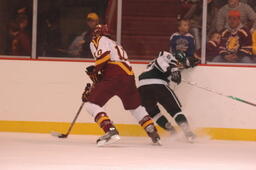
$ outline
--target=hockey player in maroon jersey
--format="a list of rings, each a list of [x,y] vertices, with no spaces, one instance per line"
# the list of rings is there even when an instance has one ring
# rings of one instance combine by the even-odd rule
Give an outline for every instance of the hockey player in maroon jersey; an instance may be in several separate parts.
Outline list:
[[[90,92],[85,92],[82,98],[85,103],[86,109],[90,115],[94,117],[95,122],[104,130],[105,134],[98,139],[97,143],[99,146],[115,142],[119,140],[120,138],[119,134],[116,128],[102,107],[104,106],[106,102],[114,96],[118,96],[121,100],[125,109],[130,111],[132,115],[136,118],[139,123],[145,130],[149,137],[152,139],[153,143],[158,143],[159,145],[160,140],[159,136],[152,120],[146,111],[144,107],[141,106],[140,96],[136,87],[135,82],[134,74],[130,65],[126,51],[119,45],[114,41],[107,37],[108,31],[106,25],[98,25],[95,29],[93,33],[93,39],[90,45],[91,51],[95,59],[95,66],[89,66],[88,73],[91,78],[94,82],[94,86]]]

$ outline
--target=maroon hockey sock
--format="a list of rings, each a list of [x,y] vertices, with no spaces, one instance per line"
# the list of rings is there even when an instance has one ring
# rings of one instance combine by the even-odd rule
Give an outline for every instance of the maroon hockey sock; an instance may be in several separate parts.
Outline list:
[[[145,116],[140,122],[139,120],[139,124],[145,129],[147,128],[147,126],[151,125],[155,126],[154,125],[153,121],[150,116]]]
[[[95,122],[103,129],[105,133],[109,131],[110,128],[115,128],[111,121],[107,115],[106,113],[102,112],[100,114],[99,112],[95,118]]]

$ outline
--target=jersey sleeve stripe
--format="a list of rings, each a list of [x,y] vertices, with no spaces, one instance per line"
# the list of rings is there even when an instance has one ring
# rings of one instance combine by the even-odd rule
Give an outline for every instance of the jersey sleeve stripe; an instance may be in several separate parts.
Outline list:
[[[110,52],[108,51],[104,53],[103,53],[100,58],[95,61],[95,64],[98,65],[99,65],[106,62],[110,60],[111,56],[110,58]]]
[[[118,66],[122,68],[120,69],[122,69],[129,75],[134,75],[134,73],[131,69],[130,67],[125,64],[121,62],[109,62],[109,64],[119,65]]]

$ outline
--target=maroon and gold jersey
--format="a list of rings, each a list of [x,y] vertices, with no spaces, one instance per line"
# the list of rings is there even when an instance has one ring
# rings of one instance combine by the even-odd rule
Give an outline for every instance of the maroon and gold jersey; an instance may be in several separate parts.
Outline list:
[[[99,70],[103,69],[105,75],[106,74],[111,74],[124,73],[128,75],[134,75],[134,74],[131,68],[130,62],[128,61],[128,57],[126,51],[119,45],[114,41],[105,36],[101,36],[94,38],[90,44],[90,48],[93,55],[95,59],[96,69]]]
[[[224,30],[222,33],[222,38],[220,48],[220,52],[218,52],[222,55],[231,54],[235,54],[239,56],[248,56],[252,55],[252,38],[250,32],[246,29],[242,27],[243,28],[240,28],[235,31],[231,31],[228,29]]]
[[[95,59],[96,71],[102,70],[103,76],[101,80],[95,84],[88,98],[89,102],[96,104],[102,107],[111,98],[116,95],[120,98],[123,104],[124,108],[128,110],[135,109],[141,104],[140,98],[135,82],[134,74],[129,63],[127,54],[123,48],[114,41],[104,36],[94,38],[90,44],[91,51]]]

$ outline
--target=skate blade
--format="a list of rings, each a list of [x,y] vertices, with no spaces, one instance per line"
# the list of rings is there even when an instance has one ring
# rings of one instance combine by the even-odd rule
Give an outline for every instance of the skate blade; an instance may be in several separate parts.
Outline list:
[[[190,143],[192,144],[195,143],[195,137],[194,136],[192,137],[186,137],[186,138],[189,144]]]
[[[99,146],[104,146],[115,143],[120,140],[120,136],[118,135],[114,135],[114,137],[113,135],[109,141],[103,140],[98,142],[97,145],[97,146],[101,147]]]
[[[151,144],[153,144],[155,146],[162,146],[162,143],[160,139],[156,142]]]

